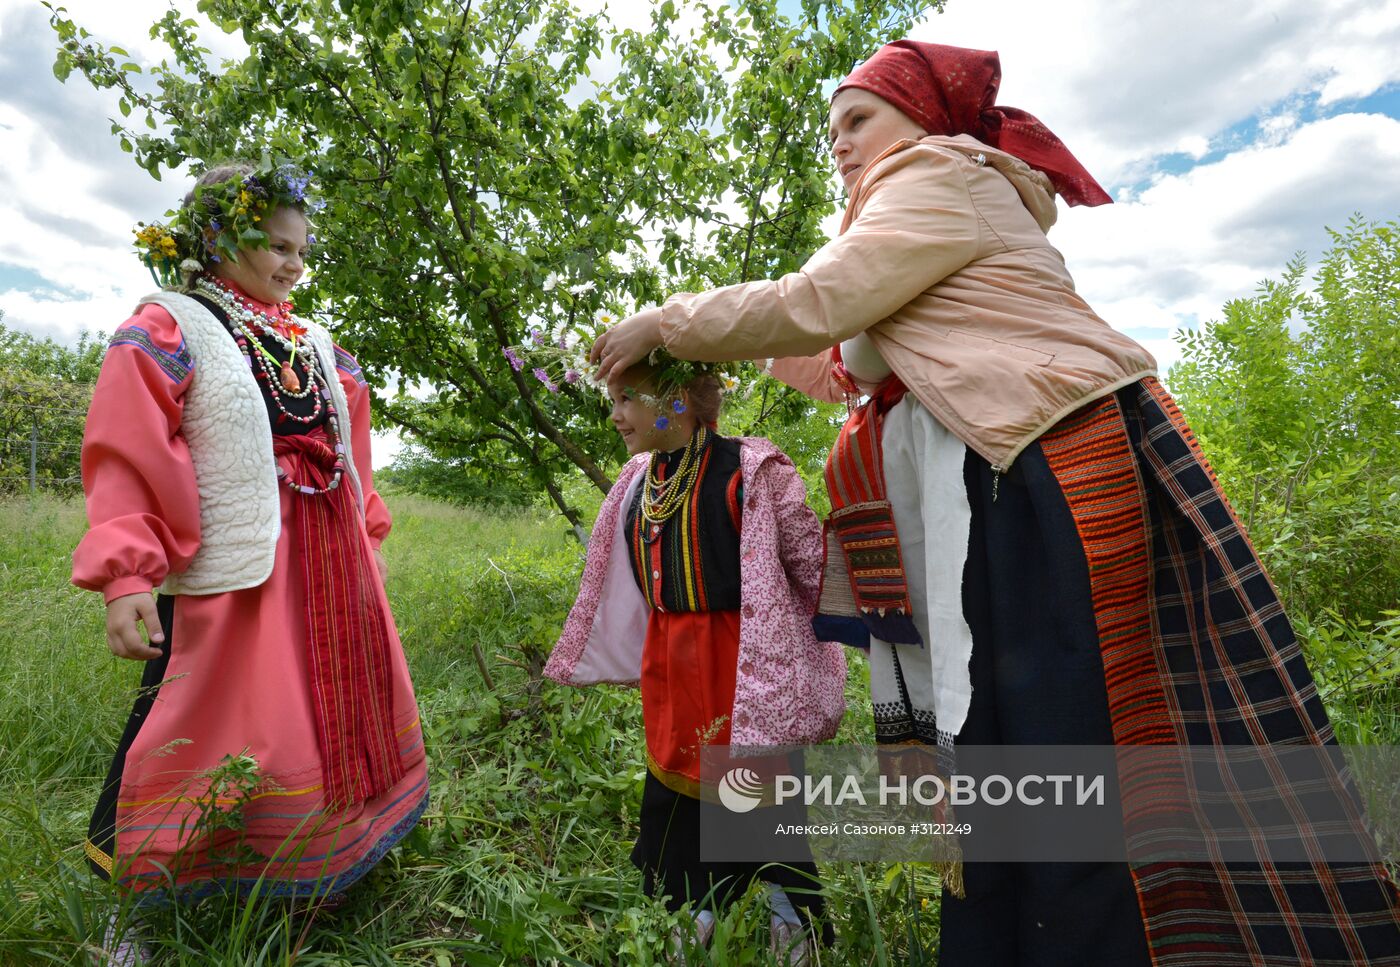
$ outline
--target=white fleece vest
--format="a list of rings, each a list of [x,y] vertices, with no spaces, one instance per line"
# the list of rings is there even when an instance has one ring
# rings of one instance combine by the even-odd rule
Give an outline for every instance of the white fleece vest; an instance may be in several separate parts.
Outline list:
[[[279,485],[266,406],[252,370],[225,326],[197,300],[177,292],[161,292],[144,297],[140,304],[155,303],[168,311],[177,323],[194,363],[192,381],[185,395],[181,431],[188,445],[198,487],[201,524],[201,545],[185,571],[169,574],[160,589],[162,593],[204,595],[255,587],[266,580],[272,571],[281,522]],[[321,376],[330,388],[340,439],[345,448],[345,470],[362,514],[363,500],[352,456],[348,404],[336,374],[334,348],[328,333],[316,323],[299,318],[315,351]]]

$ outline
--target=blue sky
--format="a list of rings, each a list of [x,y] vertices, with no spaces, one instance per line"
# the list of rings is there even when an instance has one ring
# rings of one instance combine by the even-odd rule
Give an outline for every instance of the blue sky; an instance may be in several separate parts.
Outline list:
[[[1400,217],[1400,0],[1035,0],[949,0],[945,12],[928,17],[911,32],[916,39],[1001,51],[1003,74],[1000,102],[1030,111],[1047,123],[1112,193],[1118,203],[1097,209],[1064,209],[1051,235],[1074,273],[1081,293],[1110,323],[1144,341],[1165,366],[1178,355],[1170,332],[1214,317],[1227,299],[1249,294],[1298,250],[1315,259],[1326,245],[1325,226],[1342,226],[1354,212],[1379,221]],[[138,220],[161,216],[184,186],[155,182],[134,166],[107,132],[115,98],[92,90],[77,76],[62,86],[51,76],[53,38],[38,0],[0,0],[0,222],[0,304],[6,324],[69,341],[85,329],[114,329],[152,284],[129,250],[130,229]],[[166,0],[65,0],[72,18],[144,62],[162,56],[145,30],[166,8]],[[608,10],[619,23],[645,22],[650,3],[612,2]],[[218,57],[238,53],[237,40],[209,31],[200,36]],[[174,0],[188,14],[194,0]]]

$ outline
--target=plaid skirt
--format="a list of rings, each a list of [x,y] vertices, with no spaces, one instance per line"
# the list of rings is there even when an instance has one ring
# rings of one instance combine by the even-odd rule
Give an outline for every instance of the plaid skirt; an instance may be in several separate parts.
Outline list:
[[[1174,401],[1155,379],[1147,379],[1074,414],[1040,439],[1038,446],[1065,497],[1083,545],[1103,662],[1110,721],[1115,745],[1334,745],[1336,740],[1302,652],[1270,579]],[[1327,862],[1319,853],[1308,863],[1164,863],[1131,866],[1153,964],[1400,964],[1400,896],[1381,865]],[[1162,828],[1162,808],[1190,809],[1190,804],[1153,802],[1150,796],[1128,794],[1149,776],[1120,775],[1129,845],[1138,831]],[[1307,814],[1284,784],[1275,793],[1295,815]],[[1352,800],[1349,779],[1338,773],[1333,794],[1341,801]]]
[[[1187,747],[1336,745],[1330,723],[1276,591],[1175,403],[1155,379],[1148,379],[1094,402],[1045,433],[998,482],[984,460],[968,452],[965,476],[973,520],[963,586],[965,616],[972,631],[972,702],[958,745],[1102,744]],[[965,864],[966,899],[944,895],[940,960],[945,967],[1025,964],[1282,965],[1400,964],[1400,896],[1380,864],[1328,862],[1319,847],[1308,862],[1177,861],[1119,864]],[[1126,769],[1118,777],[1129,856],[1150,854],[1139,846],[1171,827],[1177,810],[1181,828],[1199,828],[1181,784]],[[1264,794],[1298,815],[1307,814],[1287,785],[1237,790],[1243,816]],[[883,722],[886,740],[928,739],[910,709]],[[1330,794],[1340,801],[1355,801],[1348,775],[1337,773]],[[1177,792],[1153,797],[1154,783]]]

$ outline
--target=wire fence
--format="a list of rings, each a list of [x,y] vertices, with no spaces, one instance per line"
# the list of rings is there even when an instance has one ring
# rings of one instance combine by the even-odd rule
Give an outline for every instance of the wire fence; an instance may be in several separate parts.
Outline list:
[[[77,492],[81,483],[81,448],[83,428],[92,392],[91,384],[22,378],[0,372],[0,495],[45,490],[68,493]]]

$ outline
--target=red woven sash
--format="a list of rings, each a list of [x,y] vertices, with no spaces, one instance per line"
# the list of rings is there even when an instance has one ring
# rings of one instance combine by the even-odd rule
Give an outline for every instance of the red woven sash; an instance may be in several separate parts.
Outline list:
[[[388,619],[376,596],[374,564],[359,534],[358,511],[348,484],[321,495],[294,495],[295,532],[300,545],[306,613],[312,693],[328,808],[342,808],[386,792],[405,774],[394,730]],[[336,455],[322,440],[310,435],[274,436],[275,455],[299,454],[301,484],[321,488],[328,484]]]
[[[824,560],[821,590],[813,627],[818,638],[866,648],[872,635],[884,641],[919,645],[923,642],[914,624],[898,535],[885,487],[880,436],[883,415],[903,398],[908,389],[893,374],[885,379],[867,402],[851,413],[839,434],[826,463],[825,476],[832,509],[824,524]]]

